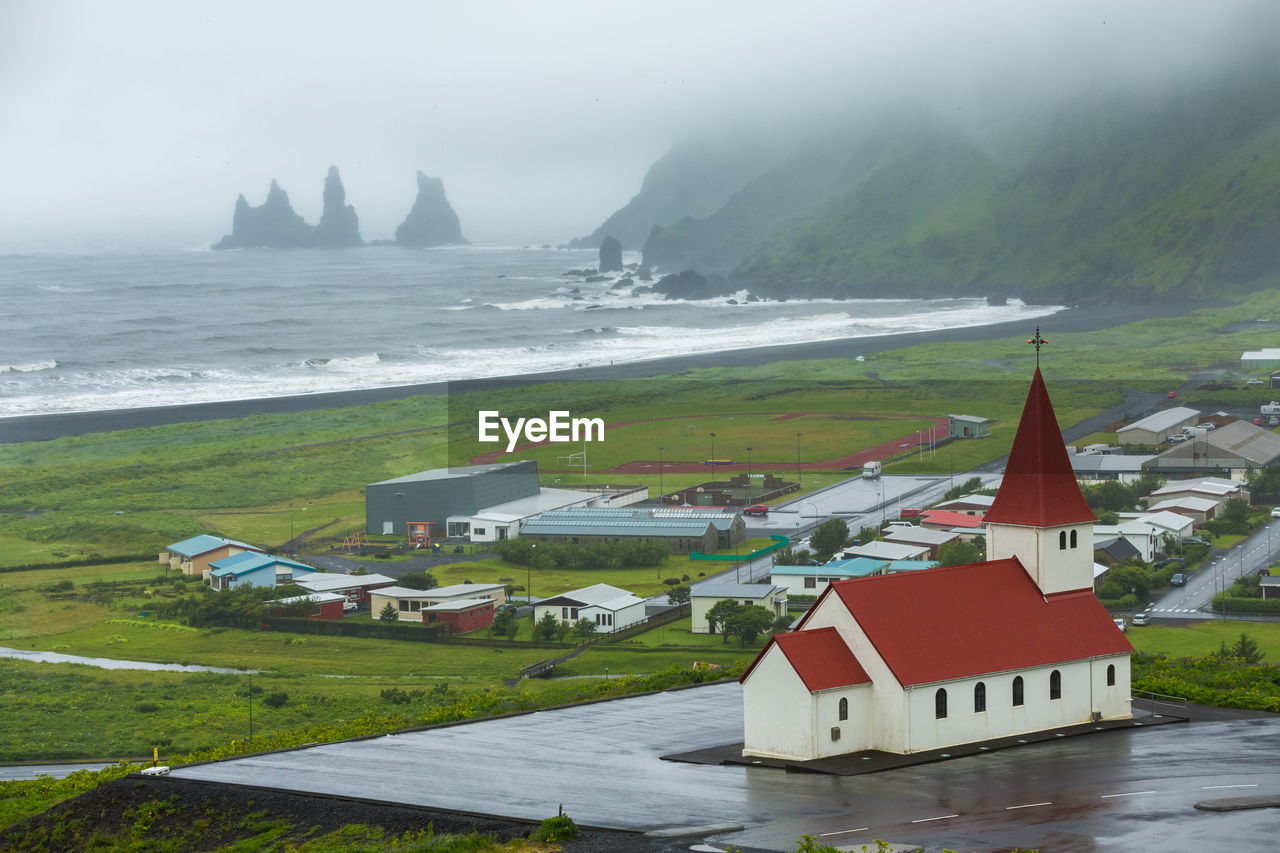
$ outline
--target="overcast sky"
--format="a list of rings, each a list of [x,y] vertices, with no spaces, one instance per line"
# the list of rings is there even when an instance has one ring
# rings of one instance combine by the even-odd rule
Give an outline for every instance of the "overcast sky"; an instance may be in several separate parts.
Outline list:
[[[1130,81],[1146,84],[1195,69],[1260,32],[1254,11],[1268,4],[1203,0],[1187,2],[973,2],[803,2],[480,2],[76,2],[0,0],[0,249],[205,244],[228,232],[236,194],[258,205],[275,177],[308,222],[318,220],[323,177],[330,163],[338,166],[366,239],[390,235],[413,202],[416,170],[441,177],[468,237],[479,240],[556,242],[587,233],[638,190],[647,166],[680,138],[732,123],[740,130],[837,112],[871,100],[906,95],[950,109],[1011,95],[1055,94]]]

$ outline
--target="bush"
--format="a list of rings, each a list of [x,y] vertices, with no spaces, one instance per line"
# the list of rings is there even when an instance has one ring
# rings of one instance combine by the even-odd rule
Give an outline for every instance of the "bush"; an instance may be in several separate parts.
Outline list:
[[[530,837],[533,841],[550,843],[570,840],[576,837],[578,833],[578,828],[573,820],[567,815],[561,814],[555,817],[545,819],[538,828],[531,833]]]
[[[262,704],[272,708],[279,708],[288,703],[288,695],[284,692],[274,692],[263,697]]]
[[[140,713],[153,713],[160,710],[160,706],[158,704],[150,702],[143,702],[135,705],[135,710]]]

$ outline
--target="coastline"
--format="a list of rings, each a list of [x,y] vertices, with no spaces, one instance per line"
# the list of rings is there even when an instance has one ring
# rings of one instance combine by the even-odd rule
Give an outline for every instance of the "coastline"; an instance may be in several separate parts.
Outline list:
[[[1033,330],[1026,321],[1008,321],[997,324],[729,350],[583,368],[447,382],[350,390],[312,394],[129,409],[30,415],[0,418],[0,444],[50,440],[61,437],[181,423],[239,418],[254,414],[298,413],[322,409],[357,406],[424,395],[440,395],[452,390],[489,390],[552,381],[603,381],[653,377],[697,368],[753,366],[781,361],[851,358],[924,343],[966,342],[1029,336]],[[1159,303],[1151,305],[1112,305],[1069,308],[1041,319],[1038,323],[1047,335],[1101,330],[1148,318],[1177,316],[1204,306],[1198,303]]]

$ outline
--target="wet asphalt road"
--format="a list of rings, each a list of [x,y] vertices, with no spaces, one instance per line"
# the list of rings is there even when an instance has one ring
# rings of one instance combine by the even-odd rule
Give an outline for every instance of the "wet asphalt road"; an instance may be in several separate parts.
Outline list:
[[[542,712],[344,744],[334,744],[174,770],[174,776],[369,798],[533,819],[554,815],[559,806],[581,823],[629,829],[735,824],[745,828],[716,838],[722,844],[791,851],[805,832],[832,844],[853,844],[877,838],[970,850],[1024,846],[1048,850],[1195,851],[1224,849],[1271,850],[1277,823],[1275,810],[1210,813],[1193,809],[1195,802],[1229,796],[1280,793],[1280,719],[1194,723],[1110,732],[858,777],[839,777],[755,768],[706,766],[661,761],[659,755],[741,740],[741,688],[731,683]]]

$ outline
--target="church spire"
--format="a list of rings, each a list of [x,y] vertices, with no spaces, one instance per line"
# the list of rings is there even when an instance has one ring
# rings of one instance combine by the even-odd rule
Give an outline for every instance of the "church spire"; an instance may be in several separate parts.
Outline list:
[[[1037,366],[1009,457],[1001,487],[984,520],[988,523],[1043,527],[1094,522],[1096,518],[1084,499],[1071,466],[1051,402],[1040,371]]]

